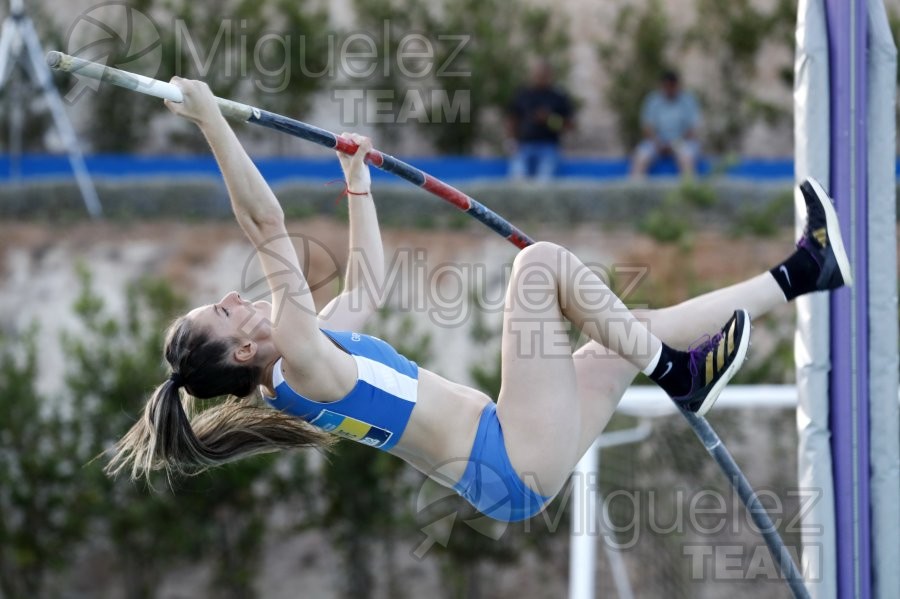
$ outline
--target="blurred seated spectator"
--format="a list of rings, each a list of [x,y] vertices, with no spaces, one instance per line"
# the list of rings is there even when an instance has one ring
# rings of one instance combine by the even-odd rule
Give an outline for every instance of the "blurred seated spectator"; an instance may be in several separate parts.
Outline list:
[[[532,66],[528,85],[518,90],[510,105],[508,113],[508,126],[510,138],[515,140],[515,149],[510,165],[510,177],[517,179],[535,177],[540,180],[548,180],[554,176],[558,165],[560,138],[563,132],[573,127],[573,109],[571,99],[565,92],[554,85],[554,71],[547,61],[538,61]]]
[[[634,177],[643,177],[653,162],[663,155],[670,155],[674,157],[683,176],[689,177],[693,176],[699,152],[699,146],[696,137],[700,114],[696,100],[690,92],[681,89],[678,73],[667,69],[662,75],[659,89],[652,92],[644,99],[641,110],[641,121],[644,137],[637,147],[633,159],[631,172]]]

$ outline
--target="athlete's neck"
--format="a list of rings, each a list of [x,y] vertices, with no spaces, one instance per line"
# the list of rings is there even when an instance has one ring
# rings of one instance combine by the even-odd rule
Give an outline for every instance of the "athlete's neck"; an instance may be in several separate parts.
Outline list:
[[[267,396],[272,397],[276,394],[273,383],[273,373],[275,365],[282,356],[278,355],[263,370],[259,381],[258,382],[259,386],[262,387],[264,392]]]

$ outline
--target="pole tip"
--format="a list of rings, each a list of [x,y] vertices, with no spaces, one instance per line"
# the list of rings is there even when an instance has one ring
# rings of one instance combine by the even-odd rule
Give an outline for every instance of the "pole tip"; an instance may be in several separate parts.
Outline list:
[[[51,68],[56,68],[62,60],[62,53],[55,51],[49,51],[46,56],[46,61],[47,65]]]

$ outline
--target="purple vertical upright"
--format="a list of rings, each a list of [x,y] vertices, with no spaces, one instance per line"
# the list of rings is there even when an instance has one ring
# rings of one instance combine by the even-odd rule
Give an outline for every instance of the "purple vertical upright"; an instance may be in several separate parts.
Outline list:
[[[841,289],[833,294],[831,304],[831,343],[830,416],[834,485],[838,569],[837,578],[839,599],[870,599],[871,590],[869,488],[868,396],[867,223],[867,154],[866,150],[867,78],[866,42],[867,30],[867,9],[865,0],[826,0],[827,24],[829,43],[831,107],[831,174],[830,191],[835,199],[854,275],[854,287]]]

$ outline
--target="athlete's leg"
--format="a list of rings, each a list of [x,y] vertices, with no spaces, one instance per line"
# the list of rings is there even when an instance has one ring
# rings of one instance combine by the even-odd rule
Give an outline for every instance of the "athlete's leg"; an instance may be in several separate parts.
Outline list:
[[[574,366],[567,319],[580,326],[590,322],[597,342],[614,347],[634,363],[635,368],[645,368],[661,343],[639,323],[603,283],[573,255],[559,246],[547,243],[539,243],[522,250],[515,260],[506,296],[501,348],[502,378],[498,402],[498,416],[503,427],[507,450],[513,465],[526,482],[545,495],[553,494],[561,487],[578,458],[579,406]],[[629,347],[618,334],[624,327],[602,327],[613,318],[633,324],[641,347]],[[590,292],[605,296],[601,298],[587,297]],[[593,304],[596,308],[592,314],[585,308]],[[577,276],[583,279],[580,284],[573,279]]]
[[[743,282],[696,297],[671,307],[655,310],[633,310],[634,315],[644,322],[649,330],[667,344],[678,349],[685,349],[703,335],[713,333],[739,308],[745,308],[755,319],[787,301],[771,273],[767,272]],[[579,450],[582,454],[604,430],[623,395],[639,371],[627,361],[592,339],[573,354],[580,411],[582,417]]]
[[[807,293],[834,289],[852,282],[848,259],[841,237],[839,225],[830,199],[815,181],[809,180],[799,187],[807,209],[807,223],[795,250],[784,262],[753,278],[720,290],[705,294],[672,307],[653,311],[634,311],[638,317],[649,322],[648,328],[667,344],[684,348],[703,333],[714,331],[728,314],[739,306],[746,310],[755,318],[794,298]]]
[[[686,348],[703,334],[715,332],[728,317],[738,308],[744,308],[754,319],[787,302],[782,291],[773,277],[768,271],[737,284],[704,294],[673,306],[655,310],[633,310],[634,314],[640,319],[648,323],[648,328],[664,342],[677,348]]]
[[[690,409],[699,410],[720,391],[742,360],[748,341],[745,313],[736,314],[723,334],[699,356],[702,367],[691,361],[698,357],[668,348],[632,314],[598,277],[569,251],[550,243],[539,243],[522,251],[515,261],[505,305],[502,346],[502,383],[498,405],[498,415],[505,431],[506,445],[514,467],[543,494],[554,494],[564,482],[579,456],[582,414],[577,395],[578,386],[568,333],[571,328],[566,321],[598,343],[614,351],[635,369],[657,370],[651,375],[678,401],[692,402]],[[676,365],[662,382],[657,363],[660,355],[669,356]]]
[[[746,281],[709,293],[665,309],[633,312],[665,343],[680,349],[692,343],[701,335],[715,331],[719,324],[739,306],[745,309],[755,318],[792,299],[806,293],[834,289],[853,282],[837,219],[830,199],[818,183],[810,179],[799,187],[807,209],[807,222],[795,252],[784,261],[770,270]],[[579,452],[583,453],[604,429],[622,396],[636,374],[637,369],[595,341],[591,341],[574,353],[574,359],[582,420],[582,429]]]

